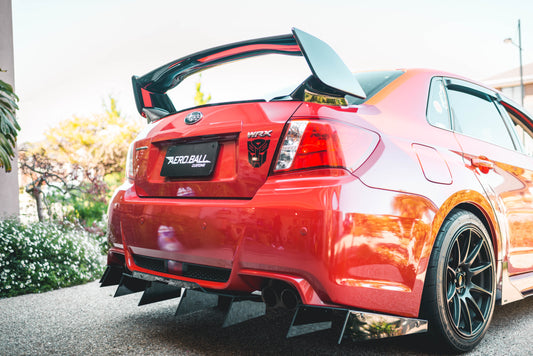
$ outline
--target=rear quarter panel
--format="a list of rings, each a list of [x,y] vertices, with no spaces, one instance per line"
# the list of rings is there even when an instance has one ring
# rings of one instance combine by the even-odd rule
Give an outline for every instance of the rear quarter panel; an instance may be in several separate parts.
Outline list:
[[[502,260],[501,249],[500,229],[492,209],[470,163],[464,160],[461,147],[452,131],[431,126],[426,119],[426,109],[431,78],[441,74],[431,71],[416,70],[408,71],[361,107],[357,114],[366,122],[366,128],[379,132],[381,140],[376,151],[355,173],[365,185],[375,188],[413,194],[426,198],[436,207],[427,234],[411,234],[413,249],[421,252],[417,267],[417,279],[423,281],[435,239],[444,220],[451,210],[461,204],[467,204],[481,212],[488,222],[493,237],[496,256],[498,260]],[[400,210],[417,210],[416,204],[405,202],[397,206]],[[422,211],[418,215],[421,220],[424,215]],[[412,290],[416,295],[422,290]],[[439,160],[430,162],[433,156]],[[451,177],[446,176],[448,171]]]

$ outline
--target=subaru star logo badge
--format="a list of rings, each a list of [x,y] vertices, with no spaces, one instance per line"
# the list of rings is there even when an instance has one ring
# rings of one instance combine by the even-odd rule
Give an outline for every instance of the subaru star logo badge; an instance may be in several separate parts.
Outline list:
[[[194,124],[198,122],[203,118],[203,114],[202,113],[198,111],[196,111],[189,113],[185,118],[185,124],[190,125]]]

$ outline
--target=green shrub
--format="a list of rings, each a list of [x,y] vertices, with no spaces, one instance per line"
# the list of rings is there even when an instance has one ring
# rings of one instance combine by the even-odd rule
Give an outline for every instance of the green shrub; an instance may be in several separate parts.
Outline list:
[[[54,207],[52,215],[52,220],[67,220],[73,223],[78,223],[85,227],[91,227],[101,221],[106,212],[108,204],[105,194],[105,190],[102,192],[96,192],[92,189],[90,184],[83,184],[77,189],[73,189],[66,193],[57,190],[53,190],[46,194],[46,198],[49,204]]]
[[[104,263],[104,257],[101,251],[102,237],[96,234],[92,234],[77,226],[69,223],[62,225],[50,223],[34,223],[26,225],[15,220],[0,220],[0,298],[30,293],[36,293],[79,284],[96,279],[102,274]]]

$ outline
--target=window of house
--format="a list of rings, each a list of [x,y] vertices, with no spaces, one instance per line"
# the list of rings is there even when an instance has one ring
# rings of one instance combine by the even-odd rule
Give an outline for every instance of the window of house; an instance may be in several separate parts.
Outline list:
[[[505,87],[501,89],[502,93],[509,98],[518,103],[522,102],[521,101],[521,87],[519,86],[515,86],[511,87]]]

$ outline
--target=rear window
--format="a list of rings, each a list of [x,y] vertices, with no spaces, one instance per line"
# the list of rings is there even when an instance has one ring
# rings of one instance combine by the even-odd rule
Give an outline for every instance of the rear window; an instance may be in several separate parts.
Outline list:
[[[196,85],[201,82],[200,92],[204,94],[204,99],[210,98],[207,104],[218,104],[245,101],[268,101],[275,97],[288,95],[311,74],[309,69],[303,57],[272,55],[265,55],[241,60],[210,68],[199,73],[194,74],[188,77],[174,89],[169,90],[167,94],[172,101],[177,111],[179,111],[196,106],[195,98],[197,94]]]
[[[309,80],[310,71],[303,57],[296,57],[272,55],[246,59],[212,68],[187,77],[180,85],[168,92],[169,96],[178,112],[203,104],[217,104],[246,101],[297,100],[304,100],[303,96],[291,94],[304,83]],[[346,95],[347,104],[356,105],[363,103],[374,95],[395,79],[405,72],[396,70],[394,71],[379,71],[355,73],[354,75],[367,95],[367,99],[361,99]],[[200,95],[204,94],[204,103],[195,102],[195,97],[199,94],[196,87],[201,82]]]
[[[369,99],[398,77],[402,75],[405,71],[395,70],[393,71],[381,71],[365,72],[355,73],[354,75],[359,82],[361,86],[365,92],[367,97],[366,99],[361,99],[349,96],[347,96],[348,103],[351,105],[358,105],[363,103]]]

